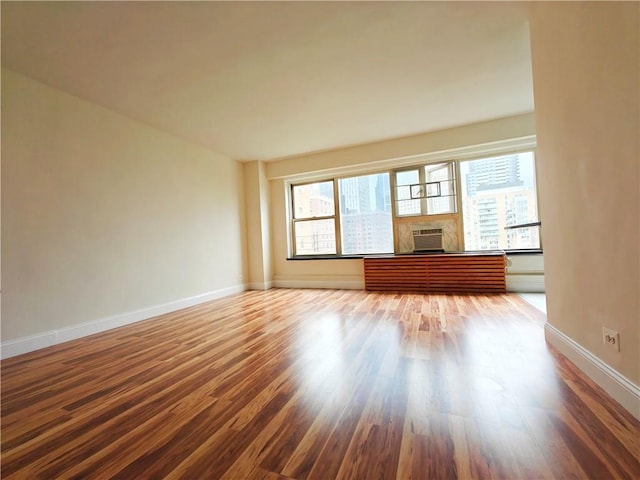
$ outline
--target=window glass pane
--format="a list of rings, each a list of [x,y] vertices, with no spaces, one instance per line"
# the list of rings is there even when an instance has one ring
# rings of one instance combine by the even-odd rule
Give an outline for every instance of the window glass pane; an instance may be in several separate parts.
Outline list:
[[[321,220],[308,220],[298,221],[294,223],[294,234],[296,246],[296,255],[302,255],[325,254],[337,254],[336,245],[335,226],[334,219],[323,219]]]
[[[449,163],[433,164],[425,166],[425,177],[427,184],[427,214],[440,214],[455,213],[455,180],[453,174],[453,165]]]
[[[340,221],[342,254],[388,253],[393,252],[393,232],[391,212],[390,183],[388,173],[382,173],[342,179],[338,180],[338,188],[340,207]]]
[[[421,214],[420,199],[412,199],[412,190],[411,185],[419,184],[419,173],[418,169],[412,170],[400,171],[396,172],[396,205],[397,209],[396,213],[400,216],[405,215],[417,215]]]
[[[335,215],[333,188],[333,181],[323,182],[293,186],[293,215],[295,219],[309,218]]]
[[[532,152],[461,162],[460,166],[462,190],[461,196],[463,215],[465,246],[466,250],[509,249],[540,248],[539,227],[533,227],[505,230],[505,226],[534,222],[538,220],[534,157]]]

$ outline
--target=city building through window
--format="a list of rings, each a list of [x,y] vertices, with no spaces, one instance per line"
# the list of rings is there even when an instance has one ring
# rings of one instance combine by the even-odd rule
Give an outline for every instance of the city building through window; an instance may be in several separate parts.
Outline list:
[[[340,203],[340,226],[342,254],[389,253],[393,253],[393,226],[391,210],[390,185],[388,172],[370,175],[339,179],[338,188]]]
[[[293,230],[295,242],[295,255],[338,254],[336,239],[335,218],[334,181],[321,182],[298,185],[292,186],[293,204]]]
[[[517,227],[521,225],[527,225],[538,221],[537,197],[535,183],[535,174],[534,157],[532,152],[515,154],[460,162],[461,186],[461,198],[464,232],[465,250],[490,250],[535,249],[540,248],[539,226]]]

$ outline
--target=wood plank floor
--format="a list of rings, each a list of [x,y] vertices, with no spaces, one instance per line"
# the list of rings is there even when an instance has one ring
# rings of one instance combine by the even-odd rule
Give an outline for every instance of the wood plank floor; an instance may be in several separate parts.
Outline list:
[[[640,424],[567,361],[544,344],[543,314],[516,295],[424,295],[331,290],[277,290],[247,292],[154,319],[2,361],[2,479],[132,479],[410,479],[493,478],[497,479],[640,478]]]

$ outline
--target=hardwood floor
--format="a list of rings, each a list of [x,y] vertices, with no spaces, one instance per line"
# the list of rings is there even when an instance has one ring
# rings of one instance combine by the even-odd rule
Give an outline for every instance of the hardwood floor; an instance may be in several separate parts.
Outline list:
[[[429,295],[320,290],[276,290],[248,292],[14,358],[2,361],[2,478],[145,479],[300,479],[591,478],[640,478],[640,424],[566,360],[544,344],[544,315],[517,295]]]

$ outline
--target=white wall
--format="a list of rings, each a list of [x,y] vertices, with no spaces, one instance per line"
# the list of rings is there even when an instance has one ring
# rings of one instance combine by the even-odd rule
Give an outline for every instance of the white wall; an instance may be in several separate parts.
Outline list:
[[[631,382],[640,385],[640,159],[639,137],[640,127],[640,42],[639,33],[640,5],[636,2],[584,2],[577,3],[533,2],[531,13],[531,38],[538,147],[539,184],[545,253],[545,269],[549,325],[567,341],[595,356]],[[610,349],[602,343],[602,325],[620,331],[621,353]],[[634,407],[640,412],[640,403]]]
[[[2,73],[2,297],[2,343],[106,318],[111,318],[205,294],[216,295],[242,289],[246,271],[243,258],[243,226],[244,218],[242,165],[236,162],[4,69]]]

